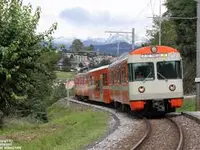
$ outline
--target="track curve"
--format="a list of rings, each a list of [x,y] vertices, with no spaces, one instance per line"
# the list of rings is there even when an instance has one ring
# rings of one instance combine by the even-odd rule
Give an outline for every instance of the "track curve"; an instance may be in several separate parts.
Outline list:
[[[132,150],[138,150],[144,148],[142,149],[146,149],[148,146],[146,142],[148,140],[153,140],[150,138],[154,135],[151,135],[152,130],[150,129],[152,129],[151,125],[150,120],[147,120],[146,118],[142,118],[145,120],[146,124],[146,131],[144,135],[131,149]],[[184,145],[184,141],[183,143],[184,139],[183,132],[180,126],[172,119],[168,117],[166,117],[165,120],[167,120],[172,123],[174,127],[175,127],[179,138],[178,143],[179,144],[175,143],[178,144],[173,147],[176,147],[176,150],[182,150]]]
[[[145,118],[142,118],[145,120],[146,126],[146,131],[144,135],[131,149],[131,150],[135,150],[139,149],[139,148],[145,141],[149,136],[151,132],[151,126],[149,120]]]
[[[182,150],[184,145],[184,137],[182,128],[177,124],[177,121],[176,123],[173,119],[169,118],[166,118],[169,120],[176,126],[179,132],[179,142],[177,147],[176,150]]]

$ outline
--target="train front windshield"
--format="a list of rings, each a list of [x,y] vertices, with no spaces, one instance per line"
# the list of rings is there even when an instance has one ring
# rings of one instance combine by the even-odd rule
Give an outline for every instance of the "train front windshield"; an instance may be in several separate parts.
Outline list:
[[[144,63],[130,63],[128,66],[129,70],[128,68],[129,72],[129,81],[131,82],[135,81],[139,81],[154,80],[155,78],[154,70],[154,66],[153,62],[146,62]]]
[[[129,82],[140,81],[151,81],[155,80],[155,74],[154,63],[152,62],[145,62],[143,63],[130,63],[128,64],[129,78]],[[155,62],[156,67],[157,71],[157,79],[159,80],[176,79],[181,79],[182,77],[181,62],[179,61],[162,61],[160,62]]]
[[[180,61],[163,61],[161,62],[157,62],[157,76],[158,80],[171,79],[180,79],[182,78],[181,63]]]

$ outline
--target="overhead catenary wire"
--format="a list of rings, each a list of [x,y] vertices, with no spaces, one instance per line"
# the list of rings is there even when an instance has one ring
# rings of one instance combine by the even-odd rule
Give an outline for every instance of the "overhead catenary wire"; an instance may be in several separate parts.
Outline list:
[[[147,4],[135,17],[137,18],[138,17],[145,11],[146,7],[148,7],[151,3],[151,1],[148,3]]]
[[[196,17],[176,17],[170,16],[172,17],[162,17],[162,19],[176,19],[189,20],[194,20],[198,18]],[[160,18],[158,16],[154,16],[152,17],[146,17],[149,18]]]
[[[153,4],[152,0],[150,0],[151,8],[152,16],[154,16],[154,13]]]

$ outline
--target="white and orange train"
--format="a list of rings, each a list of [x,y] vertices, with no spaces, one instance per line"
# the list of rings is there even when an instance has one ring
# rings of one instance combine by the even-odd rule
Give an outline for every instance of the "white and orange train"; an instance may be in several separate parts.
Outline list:
[[[120,107],[125,108],[130,107],[132,111],[155,112],[164,112],[166,113],[175,111],[175,109],[182,106],[183,102],[183,84],[182,79],[183,75],[182,66],[182,60],[179,52],[175,49],[170,47],[164,46],[150,46],[146,47],[143,47],[132,51],[127,54],[122,56],[115,62],[110,65],[104,66],[91,70],[86,73],[80,73],[75,76],[75,96],[81,99],[87,99],[93,101],[97,101],[109,104],[113,103],[115,107]]]

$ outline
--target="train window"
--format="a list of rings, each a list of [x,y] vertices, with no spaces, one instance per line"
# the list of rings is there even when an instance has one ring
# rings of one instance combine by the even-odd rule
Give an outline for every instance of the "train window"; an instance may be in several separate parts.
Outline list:
[[[114,72],[115,79],[114,83],[117,83],[117,72],[118,71]]]
[[[91,85],[92,85],[92,76],[90,76],[88,80],[88,84]]]
[[[117,68],[116,77],[117,77],[116,80],[117,78],[116,83],[118,84],[119,83],[120,73],[118,69]]]
[[[121,72],[119,67],[118,72],[118,83],[120,83],[121,77]]]
[[[180,79],[182,78],[181,63],[180,61],[164,61],[162,62],[157,62],[157,77],[159,80],[172,79]]]
[[[124,79],[123,81],[124,76],[124,72],[122,68],[121,73],[121,83],[123,83]]]
[[[134,76],[133,78],[134,73],[133,70],[134,72],[133,64],[128,64],[128,68],[129,74],[128,72],[129,77],[129,81],[134,81]]]
[[[88,83],[88,79],[89,78],[85,77],[85,82],[86,86]]]
[[[111,70],[109,76],[110,74],[110,84],[114,83],[113,82],[113,77],[112,79],[113,74]]]
[[[151,62],[146,62],[144,63],[132,63],[128,64],[129,76],[129,80],[130,82],[137,81],[142,81],[153,80],[155,79],[154,70],[154,64]]]
[[[104,86],[107,85],[107,74],[105,73],[103,73],[103,84]]]
[[[113,85],[115,80],[114,77],[114,71],[112,71],[112,75],[111,80],[112,78],[112,83]]]
[[[122,69],[122,83],[125,83],[126,79],[126,71],[124,66]]]
[[[95,83],[96,81],[96,91],[100,91],[100,80],[96,80]]]

